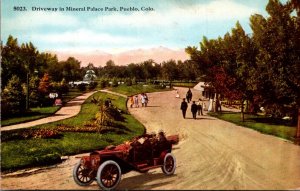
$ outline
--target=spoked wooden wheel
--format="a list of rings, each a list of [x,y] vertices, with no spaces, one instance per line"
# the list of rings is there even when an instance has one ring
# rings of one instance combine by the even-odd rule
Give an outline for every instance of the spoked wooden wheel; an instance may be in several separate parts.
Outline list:
[[[80,162],[74,167],[73,172],[73,178],[76,183],[81,186],[85,186],[89,185],[94,181],[95,177],[93,177],[93,174],[91,169],[87,169],[82,166]]]
[[[119,166],[115,161],[109,160],[100,165],[97,172],[97,177],[96,177],[98,185],[103,189],[106,190],[111,190],[116,188],[119,183],[121,179],[121,170]]]
[[[167,175],[171,175],[174,174],[176,167],[176,160],[174,156],[170,153],[167,153],[164,158],[164,162],[162,168],[163,173]]]

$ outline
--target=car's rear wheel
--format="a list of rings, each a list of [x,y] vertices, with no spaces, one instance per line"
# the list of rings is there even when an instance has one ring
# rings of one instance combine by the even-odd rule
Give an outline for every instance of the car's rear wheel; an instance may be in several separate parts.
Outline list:
[[[161,167],[164,174],[169,175],[170,175],[174,174],[176,167],[176,158],[172,155],[174,154],[168,153],[167,153],[164,158],[164,162],[162,167]]]
[[[115,161],[109,160],[100,165],[98,169],[96,178],[97,180],[98,185],[104,190],[110,190],[115,189],[118,185],[121,179],[121,171],[120,167]]]
[[[93,173],[91,169],[89,169],[85,168],[80,162],[76,164],[73,170],[73,178],[76,183],[81,186],[85,186],[89,185],[93,182],[95,177],[93,177]]]

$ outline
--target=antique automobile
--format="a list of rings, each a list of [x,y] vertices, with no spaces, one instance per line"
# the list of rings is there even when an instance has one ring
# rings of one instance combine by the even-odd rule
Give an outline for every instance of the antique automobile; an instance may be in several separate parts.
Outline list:
[[[91,184],[95,179],[99,186],[104,190],[108,190],[115,189],[118,185],[121,179],[121,175],[129,172],[133,170],[143,173],[147,172],[151,169],[157,168],[161,168],[163,173],[167,175],[171,175],[175,172],[176,166],[176,160],[173,154],[171,153],[173,144],[177,144],[179,140],[178,135],[165,136],[163,132],[156,134],[145,134],[117,146],[108,146],[103,150],[91,152],[89,156],[83,156],[79,162],[74,168],[73,173],[73,177],[76,183],[81,186],[86,186]]]

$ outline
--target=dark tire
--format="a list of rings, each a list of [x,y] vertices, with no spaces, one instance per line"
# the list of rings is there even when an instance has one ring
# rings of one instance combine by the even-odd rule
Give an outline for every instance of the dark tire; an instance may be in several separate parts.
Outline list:
[[[91,171],[90,169],[87,169],[82,166],[80,162],[78,163],[77,163],[73,170],[73,178],[76,183],[81,186],[87,186],[91,184],[95,179],[95,177],[91,177],[92,172]]]
[[[120,167],[115,161],[109,160],[100,165],[98,169],[96,179],[99,186],[104,190],[110,190],[115,189],[118,185],[121,179],[121,171]]]
[[[167,153],[164,158],[164,162],[162,167],[161,167],[164,174],[166,175],[170,175],[174,174],[176,167],[176,158],[172,155],[174,154],[168,153]]]

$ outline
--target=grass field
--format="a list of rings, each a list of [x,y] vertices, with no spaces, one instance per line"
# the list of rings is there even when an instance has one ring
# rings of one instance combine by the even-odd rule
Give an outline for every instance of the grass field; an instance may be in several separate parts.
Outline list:
[[[125,121],[121,122],[130,132],[119,134],[112,132],[102,134],[98,133],[65,132],[61,132],[61,137],[55,138],[49,138],[45,139],[41,138],[34,138],[22,140],[13,139],[15,140],[6,141],[1,143],[1,171],[11,171],[23,168],[50,164],[59,162],[61,156],[75,154],[92,151],[96,149],[101,149],[108,145],[122,143],[123,141],[131,139],[131,138],[144,133],[144,129],[143,125],[130,115],[123,113],[123,117],[125,117]],[[92,103],[91,102],[91,96],[82,106],[81,112],[77,116],[64,120],[34,127],[30,129],[39,129],[43,128],[50,129],[56,129],[58,124],[62,124],[71,126],[82,127],[87,123],[94,119],[99,107]],[[99,92],[93,95],[102,99],[111,98],[113,104],[122,110],[126,111],[126,98]],[[2,136],[7,136],[6,133],[16,133],[24,130],[20,129],[15,131],[2,132]]]
[[[159,85],[145,85],[140,84],[136,85],[129,86],[125,85],[120,85],[116,87],[110,87],[109,90],[119,93],[129,96],[142,93],[156,92],[161,91],[167,91],[171,89],[169,88],[164,88]]]
[[[35,120],[46,117],[53,114],[54,113],[61,108],[59,107],[61,106],[53,106],[49,107],[33,108],[31,108],[31,111],[27,113],[20,116],[16,116],[11,118],[1,120],[1,126],[5,126],[10,125],[21,123]]]
[[[241,119],[241,113],[233,112],[223,112],[221,113],[209,113],[209,115],[216,117],[223,120],[231,122],[238,125],[253,129],[263,133],[273,135],[289,140],[294,141],[295,136],[296,132],[296,126],[292,126],[288,121],[286,121],[279,119],[274,119],[263,116],[254,115],[250,114],[245,114],[245,119],[244,123]]]
[[[193,88],[196,84],[197,86],[197,83],[189,82],[190,83],[184,82],[172,82],[173,87],[174,86],[182,87]]]

